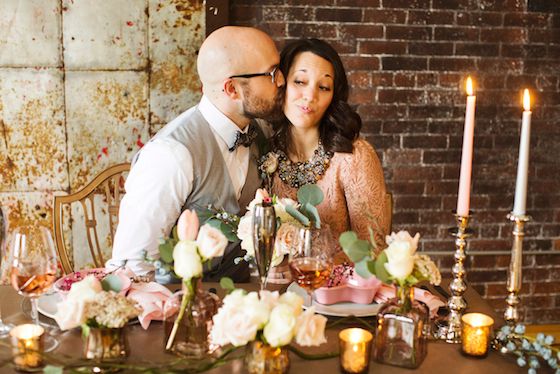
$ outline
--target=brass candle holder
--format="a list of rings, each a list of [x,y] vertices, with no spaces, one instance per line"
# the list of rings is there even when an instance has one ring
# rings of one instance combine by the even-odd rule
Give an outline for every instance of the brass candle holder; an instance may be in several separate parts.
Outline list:
[[[447,305],[450,311],[448,317],[437,322],[437,329],[435,333],[435,337],[450,343],[456,344],[461,343],[461,333],[462,329],[461,318],[467,306],[466,302],[463,295],[467,288],[466,281],[466,272],[464,264],[466,257],[466,239],[472,235],[473,230],[468,227],[468,222],[471,215],[463,216],[454,213],[457,226],[449,229],[449,233],[455,238],[455,242],[456,250],[454,254],[455,263],[452,268],[453,279],[450,285],[451,295],[447,301]]]
[[[504,318],[507,324],[513,325],[520,321],[520,315],[518,307],[520,302],[520,299],[518,295],[522,285],[522,254],[525,222],[526,223],[531,220],[531,217],[523,214],[521,215],[517,215],[512,212],[506,217],[514,223],[512,234],[513,238],[512,253],[508,272],[507,289],[509,293],[506,299],[507,306],[504,314]]]

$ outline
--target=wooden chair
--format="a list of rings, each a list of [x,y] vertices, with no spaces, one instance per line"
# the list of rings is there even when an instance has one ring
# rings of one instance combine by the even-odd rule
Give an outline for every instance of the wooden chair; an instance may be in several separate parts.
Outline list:
[[[119,206],[124,192],[124,185],[125,175],[130,169],[130,163],[122,163],[108,168],[95,177],[89,184],[73,194],[54,197],[53,228],[58,255],[65,273],[70,273],[74,271],[74,262],[72,254],[68,250],[63,233],[64,229],[64,206],[80,201],[83,210],[87,240],[94,267],[103,267],[106,260],[103,255],[98,232],[99,219],[96,215],[96,208],[99,212],[99,206],[96,207],[96,195],[98,203],[101,196],[107,208],[104,212],[108,215],[110,236],[108,239],[112,245],[116,228],[118,223]]]
[[[393,205],[393,198],[392,193],[388,192],[386,192],[385,199],[385,211],[387,215],[389,218],[388,227],[389,229],[388,234],[391,234],[392,230],[392,225]]]

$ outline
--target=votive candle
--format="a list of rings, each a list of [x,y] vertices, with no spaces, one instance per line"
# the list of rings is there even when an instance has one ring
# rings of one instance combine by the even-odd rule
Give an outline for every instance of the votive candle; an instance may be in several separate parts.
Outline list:
[[[360,328],[349,328],[339,332],[340,354],[340,364],[342,372],[347,373],[366,373],[368,372],[373,336],[371,332]]]
[[[475,115],[475,109],[476,97],[474,94],[473,85],[471,77],[468,77],[466,85],[467,97],[462,152],[458,195],[457,208],[457,215],[465,217],[469,215],[471,178],[472,170],[473,145],[474,137]]]
[[[13,361],[17,370],[26,370],[40,367],[42,364],[43,340],[44,330],[41,326],[33,324],[24,324],[14,327],[10,332],[12,345]]]
[[[471,356],[482,357],[486,356],[488,352],[488,349],[491,338],[491,332],[494,321],[491,317],[481,313],[469,313],[462,316],[462,351],[466,354]]]
[[[524,92],[523,103],[524,110],[522,116],[522,121],[520,142],[517,174],[515,194],[513,213],[515,215],[525,215],[526,211],[527,184],[528,176],[529,152],[531,122],[530,97],[529,90],[525,88]]]

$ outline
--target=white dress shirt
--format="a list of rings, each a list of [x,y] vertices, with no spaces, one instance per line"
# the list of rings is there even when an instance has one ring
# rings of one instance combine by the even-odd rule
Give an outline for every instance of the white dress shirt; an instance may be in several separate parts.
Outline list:
[[[119,221],[113,245],[112,259],[107,262],[107,267],[119,266],[123,260],[127,260],[127,266],[137,274],[144,274],[153,269],[151,265],[143,262],[142,251],[147,250],[149,257],[158,257],[159,238],[167,237],[178,218],[185,202],[192,190],[193,176],[193,161],[190,153],[184,144],[165,136],[179,126],[184,126],[194,107],[183,113],[159,131],[157,135],[144,146],[137,161],[133,166],[125,183],[126,193],[120,204]],[[238,199],[246,180],[249,161],[249,148],[241,146],[231,153],[229,149],[234,143],[239,129],[235,123],[217,109],[204,95],[198,105],[198,109],[210,126],[225,162]]]

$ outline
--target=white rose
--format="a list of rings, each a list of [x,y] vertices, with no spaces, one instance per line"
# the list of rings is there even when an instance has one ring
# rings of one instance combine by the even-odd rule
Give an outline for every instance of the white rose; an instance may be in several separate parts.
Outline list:
[[[221,345],[232,344],[236,346],[242,346],[255,339],[258,330],[259,324],[258,320],[260,313],[251,310],[254,305],[252,302],[247,303],[251,297],[241,290],[236,290],[224,298],[223,305],[218,312],[213,318],[213,325],[210,336],[213,343]],[[268,319],[268,313],[266,318]]]
[[[62,330],[70,329],[78,326],[85,322],[85,304],[89,301],[94,299],[97,294],[103,291],[100,281],[94,275],[89,275],[81,281],[72,284],[69,292],[66,298],[63,302],[57,304],[57,311],[54,317],[57,323]]]
[[[310,307],[298,317],[296,324],[296,334],[295,339],[297,343],[302,346],[317,346],[326,342],[325,329],[327,318],[323,316],[315,314],[315,307]]]
[[[70,300],[76,302],[81,302],[92,299],[96,296],[95,295],[103,290],[100,281],[93,275],[88,275],[82,280],[71,285],[71,288],[67,295],[66,300]]]
[[[274,291],[262,290],[260,291],[259,292],[259,296],[262,303],[267,306],[269,311],[271,311],[278,302],[280,295],[278,291]]]
[[[292,222],[299,223],[296,219],[288,213],[286,211],[286,207],[289,205],[297,209],[299,208],[299,203],[289,198],[282,198],[277,200],[275,205],[274,205],[276,217],[279,218],[281,223],[288,222]]]
[[[289,305],[283,304],[279,304],[272,310],[269,321],[265,327],[263,332],[266,340],[272,347],[278,347],[288,345],[294,337],[296,322],[296,317],[293,312],[293,310]]]
[[[251,319],[256,326],[258,330],[262,329],[269,319],[271,309],[270,305],[260,300],[258,294],[255,292],[251,292],[245,297],[243,307],[246,310],[247,318]]]
[[[385,266],[386,269],[392,277],[398,280],[404,280],[412,273],[414,266],[414,254],[416,250],[419,238],[419,233],[413,239],[406,231],[402,231],[397,234],[393,233],[390,237],[387,235],[387,241],[389,245],[385,250],[388,260]]]
[[[195,242],[187,241],[179,241],[174,248],[173,252],[174,266],[174,270],[177,275],[185,280],[202,275],[202,262],[197,250],[197,246]]]
[[[286,305],[291,308],[294,316],[299,316],[302,312],[302,308],[304,301],[302,297],[295,293],[290,291],[288,291],[281,295],[278,301],[280,305],[281,304]]]
[[[252,214],[247,214],[241,218],[238,225],[237,237],[241,240],[241,248],[246,251],[249,257],[254,257],[254,252],[255,254],[252,235]]]
[[[197,242],[200,252],[203,258],[206,259],[223,256],[226,246],[227,248],[228,241],[224,234],[219,230],[207,224],[205,224],[200,228],[196,242]]]

